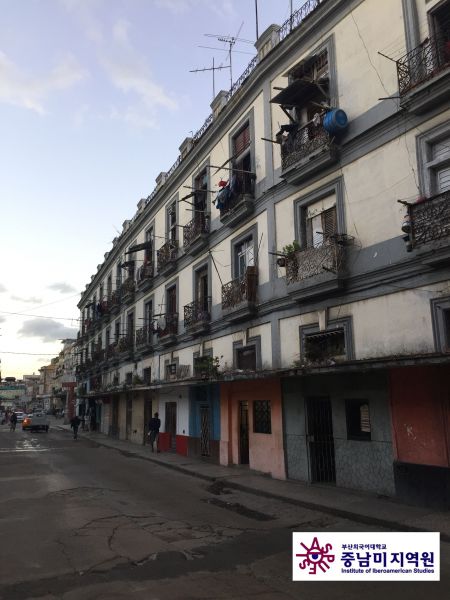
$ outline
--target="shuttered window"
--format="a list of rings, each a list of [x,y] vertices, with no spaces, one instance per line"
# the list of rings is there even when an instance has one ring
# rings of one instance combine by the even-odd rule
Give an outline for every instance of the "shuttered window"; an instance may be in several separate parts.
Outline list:
[[[437,170],[436,177],[437,192],[440,193],[450,190],[450,166],[446,166]]]
[[[317,248],[321,247],[326,240],[336,233],[336,207],[334,206],[308,219],[306,224],[307,230],[307,246]]]
[[[345,401],[346,411],[347,435],[347,439],[350,439],[364,441],[371,441],[371,428],[369,403],[366,399],[348,399]]]
[[[235,158],[239,156],[250,144],[250,127],[248,122],[243,129],[233,138],[233,154]]]

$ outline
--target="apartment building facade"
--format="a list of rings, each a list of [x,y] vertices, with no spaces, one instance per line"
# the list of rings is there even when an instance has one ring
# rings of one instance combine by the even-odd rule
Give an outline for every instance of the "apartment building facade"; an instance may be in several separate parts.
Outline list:
[[[367,490],[429,505],[450,505],[449,395],[450,299],[450,0],[309,0],[283,26],[269,26],[256,43],[257,54],[229,92],[219,92],[211,106],[212,112],[200,130],[181,144],[179,156],[170,171],[158,175],[155,190],[141,202],[81,295],[77,374],[79,398],[97,412],[101,432],[144,444],[149,416],[158,410],[162,423],[161,448],[226,464],[244,464],[278,478],[290,478]]]

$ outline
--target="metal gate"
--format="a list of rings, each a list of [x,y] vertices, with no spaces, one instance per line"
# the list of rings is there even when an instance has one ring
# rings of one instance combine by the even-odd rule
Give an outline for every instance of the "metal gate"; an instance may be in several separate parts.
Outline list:
[[[312,482],[325,482],[332,483],[336,481],[334,443],[332,421],[331,403],[329,397],[311,397],[306,399],[307,407],[307,438],[309,450],[310,472]]]
[[[206,405],[200,405],[200,420],[201,424],[200,441],[200,448],[202,456],[210,456],[210,407]]]
[[[248,413],[248,402],[244,401],[240,401],[240,418],[239,423],[240,427],[239,438],[239,448],[240,464],[249,464],[249,436]]]

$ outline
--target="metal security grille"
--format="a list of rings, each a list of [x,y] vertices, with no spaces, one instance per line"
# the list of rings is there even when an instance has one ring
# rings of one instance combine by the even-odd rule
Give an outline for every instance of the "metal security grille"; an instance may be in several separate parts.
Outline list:
[[[201,448],[201,456],[210,456],[210,411],[209,406],[201,406],[200,409],[201,431],[201,436],[200,440]]]
[[[248,410],[248,402],[244,401],[240,401],[240,431],[239,444],[240,464],[249,464],[249,433]]]
[[[336,481],[335,466],[335,458],[331,407],[331,403],[329,397],[312,397],[307,399],[307,421],[308,431],[307,438],[309,451],[311,482],[325,482],[332,483]]]
[[[254,423],[254,433],[262,433],[271,434],[271,405],[270,401],[253,401]]]

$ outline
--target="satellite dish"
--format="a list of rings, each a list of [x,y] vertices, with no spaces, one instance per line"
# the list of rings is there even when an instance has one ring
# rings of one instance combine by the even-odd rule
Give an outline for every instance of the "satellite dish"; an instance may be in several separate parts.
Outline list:
[[[157,322],[157,325],[158,329],[164,330],[166,327],[166,319],[164,315],[163,315],[161,316],[160,316]]]

